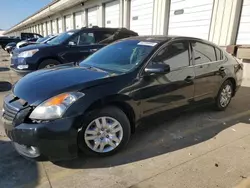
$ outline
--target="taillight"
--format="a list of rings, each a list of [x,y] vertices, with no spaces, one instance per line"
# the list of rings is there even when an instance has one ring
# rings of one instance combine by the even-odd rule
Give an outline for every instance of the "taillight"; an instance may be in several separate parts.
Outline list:
[[[243,70],[244,64],[243,66],[243,62],[239,59],[235,57],[233,57],[236,61],[238,63],[237,67]]]

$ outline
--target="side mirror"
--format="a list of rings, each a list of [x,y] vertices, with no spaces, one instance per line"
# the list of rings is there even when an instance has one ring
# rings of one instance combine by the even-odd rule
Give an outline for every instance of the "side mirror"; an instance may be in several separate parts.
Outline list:
[[[70,46],[75,46],[76,45],[75,42],[71,41],[67,44]]]
[[[145,73],[150,74],[166,74],[170,72],[170,66],[167,64],[166,64],[159,62],[160,63],[156,63],[152,64],[145,68]]]

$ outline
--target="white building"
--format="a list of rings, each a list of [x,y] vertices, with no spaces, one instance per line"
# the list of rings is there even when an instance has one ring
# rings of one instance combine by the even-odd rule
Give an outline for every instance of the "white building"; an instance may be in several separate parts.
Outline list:
[[[250,44],[250,0],[55,0],[50,4],[31,16],[24,20],[7,31],[7,35],[14,35],[25,31],[38,33],[44,35],[59,33],[72,29],[95,26],[106,27],[126,27],[137,32],[141,35],[164,35],[162,34],[191,36],[210,40],[222,46],[233,44]]]
[[[0,36],[4,36],[5,31],[4,30],[0,30]]]

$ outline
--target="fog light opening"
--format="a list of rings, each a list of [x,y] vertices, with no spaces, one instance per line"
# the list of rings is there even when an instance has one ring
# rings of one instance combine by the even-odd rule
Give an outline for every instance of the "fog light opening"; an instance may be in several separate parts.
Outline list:
[[[26,69],[30,66],[26,65],[18,65],[17,68],[21,70]]]
[[[40,152],[38,148],[34,146],[29,146],[21,145],[17,143],[14,142],[14,146],[18,153],[26,157],[32,158],[36,158],[40,156]]]
[[[36,147],[30,146],[31,147],[27,147],[29,153],[33,155],[35,155],[39,153],[38,149]]]

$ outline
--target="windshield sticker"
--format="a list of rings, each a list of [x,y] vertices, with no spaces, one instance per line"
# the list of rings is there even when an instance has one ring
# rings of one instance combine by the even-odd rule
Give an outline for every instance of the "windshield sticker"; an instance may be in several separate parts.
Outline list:
[[[158,44],[157,43],[151,42],[139,42],[138,45],[150,46],[154,46]]]
[[[73,32],[68,32],[68,35],[73,35],[75,33]]]

